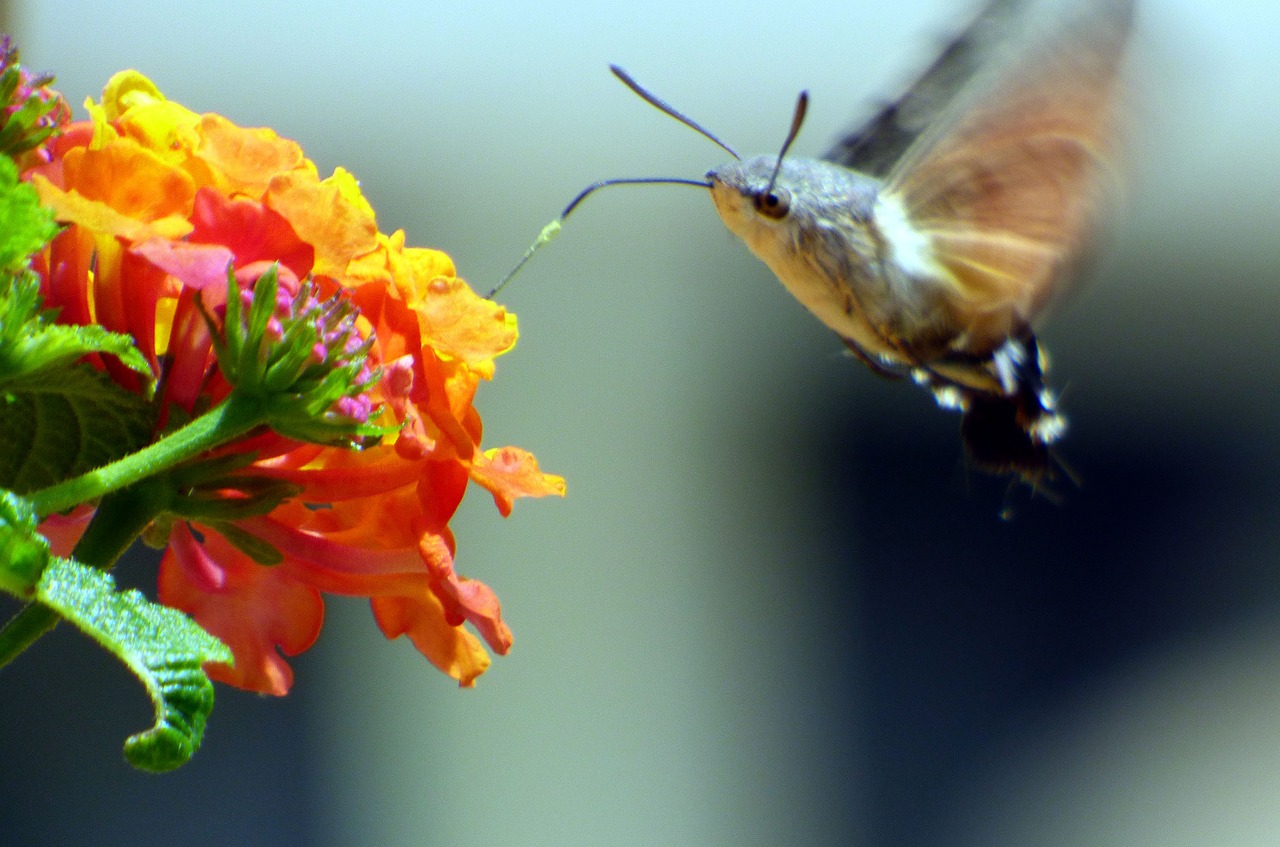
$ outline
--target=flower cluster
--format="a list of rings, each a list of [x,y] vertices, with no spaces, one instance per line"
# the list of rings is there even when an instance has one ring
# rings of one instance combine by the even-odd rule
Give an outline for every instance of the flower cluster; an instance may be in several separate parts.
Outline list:
[[[0,36],[0,105],[0,153],[21,162],[37,161],[48,156],[41,146],[70,120],[71,112],[64,99],[47,85],[53,80],[49,75],[33,75],[20,65],[18,51],[9,35]]]
[[[91,120],[72,124],[24,174],[65,227],[36,262],[46,303],[63,323],[100,326],[132,337],[158,377],[154,398],[157,437],[213,408],[252,372],[257,380],[321,378],[355,353],[347,378],[359,391],[334,393],[320,409],[308,406],[192,462],[181,479],[183,501],[147,535],[166,546],[159,575],[159,600],[183,610],[232,649],[236,664],[210,666],[213,678],[258,691],[283,695],[293,679],[285,657],[309,648],[323,623],[323,593],[368,596],[378,624],[388,638],[406,634],[427,659],[466,686],[489,666],[488,652],[466,623],[499,655],[513,640],[491,589],[456,572],[450,520],[471,481],[488,490],[504,516],[518,497],[564,493],[563,479],[540,471],[533,455],[513,447],[481,449],[481,420],[471,402],[479,384],[493,375],[494,358],[515,345],[515,316],[471,291],[443,252],[406,246],[404,233],[382,234],[353,176],[340,169],[323,180],[297,144],[265,128],[243,128],[216,114],[198,114],[164,97],[146,76],[128,70],[111,78],[100,103],[87,103]],[[259,351],[230,350],[231,322],[253,311],[253,291],[270,279],[276,308],[263,313],[267,338],[286,338],[300,315],[311,332],[303,354],[270,361]],[[107,354],[94,362],[124,388],[147,393],[151,383]],[[356,451],[328,435],[353,421],[384,434]]]

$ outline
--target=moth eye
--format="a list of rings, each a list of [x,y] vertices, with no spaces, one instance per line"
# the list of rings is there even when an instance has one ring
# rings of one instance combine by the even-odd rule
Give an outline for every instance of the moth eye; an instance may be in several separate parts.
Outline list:
[[[791,195],[785,188],[775,187],[772,191],[754,195],[754,205],[757,212],[763,216],[774,219],[782,219],[789,213],[791,202]]]

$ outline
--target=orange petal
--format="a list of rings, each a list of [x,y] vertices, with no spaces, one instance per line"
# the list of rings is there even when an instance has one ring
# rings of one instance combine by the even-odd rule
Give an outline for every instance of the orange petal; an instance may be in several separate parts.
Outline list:
[[[410,267],[413,278],[423,281],[429,281],[437,277],[456,277],[456,268],[451,258],[442,251],[428,248],[412,247],[403,249],[403,253]],[[405,236],[402,230],[396,233],[400,238],[401,246]]]
[[[413,596],[372,597],[371,604],[377,623],[387,638],[393,639],[406,634],[416,648],[438,668],[459,682],[460,686],[472,687],[476,678],[486,670],[492,661],[479,640],[467,630],[447,624],[441,603],[433,594],[425,591]]]
[[[228,645],[236,659],[233,667],[215,664],[205,666],[212,678],[238,687],[279,696],[286,694],[292,684],[293,672],[281,654],[295,655],[307,649],[318,635],[323,618],[323,599],[316,589],[289,579],[284,570],[256,565],[214,533],[206,533],[205,545],[199,545],[184,524],[176,525],[172,534],[170,546],[162,561],[158,581],[159,601],[189,613],[200,625]],[[220,585],[205,578],[208,573],[218,573]]]
[[[281,137],[269,128],[242,128],[217,114],[206,114],[200,117],[199,131],[201,139],[196,151],[198,156],[212,166],[225,177],[235,190],[258,198],[265,192],[271,180],[278,175],[303,167],[305,160],[302,149],[296,142]]]
[[[186,218],[192,210],[196,187],[191,177],[183,170],[170,165],[132,139],[120,138],[99,149],[78,148],[67,152],[63,162],[63,189],[75,191],[87,199],[102,202],[118,212],[141,221],[150,222],[173,215]]]
[[[294,456],[305,451],[295,450],[279,458],[255,462],[245,473],[297,483],[305,489],[301,499],[307,502],[341,503],[350,500],[372,499],[379,500],[394,490],[414,483],[422,471],[417,463],[405,460],[390,446],[382,445],[359,451],[328,447],[314,448],[317,454],[302,466],[294,462]]]
[[[514,641],[513,634],[502,618],[501,604],[492,589],[482,582],[459,576],[453,568],[453,536],[447,528],[437,532],[426,531],[419,540],[418,551],[431,577],[430,590],[441,603],[445,621],[452,625],[460,625],[465,622],[470,622],[494,651],[502,655],[509,651]]]
[[[566,496],[566,484],[563,477],[541,472],[534,455],[517,447],[502,447],[484,451],[483,456],[474,458],[470,470],[470,478],[490,491],[501,514],[506,517],[511,511],[514,499],[520,497]]]
[[[36,174],[30,179],[43,205],[52,209],[58,222],[78,224],[93,232],[117,236],[137,243],[152,238],[181,238],[192,230],[192,225],[182,216],[174,215],[147,222],[142,221],[116,210],[106,203],[85,198],[76,191],[65,191],[54,185],[42,175]]]
[[[518,333],[516,317],[501,306],[475,294],[465,282],[455,277],[437,276],[426,282],[424,296],[414,305],[418,314],[423,342],[442,354],[472,364],[485,362],[508,351],[515,345]]]
[[[313,173],[302,169],[276,175],[269,184],[266,204],[286,218],[300,238],[314,247],[316,252],[314,274],[340,278],[352,260],[369,252],[377,246],[375,220],[367,204],[355,201],[345,180],[319,181]]]

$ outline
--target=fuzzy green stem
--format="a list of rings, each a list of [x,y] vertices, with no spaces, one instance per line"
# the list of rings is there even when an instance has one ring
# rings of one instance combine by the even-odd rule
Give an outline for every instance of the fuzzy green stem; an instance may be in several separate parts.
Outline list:
[[[103,569],[110,569],[152,520],[163,511],[169,496],[168,487],[160,480],[147,480],[138,485],[111,493],[103,497],[92,520],[71,555],[77,560]],[[60,619],[58,613],[34,600],[16,614],[0,631],[0,667],[6,665],[39,638],[54,628]]]
[[[265,422],[265,404],[258,397],[246,397],[234,391],[221,405],[193,420],[189,424],[141,450],[100,468],[27,495],[41,517],[66,510],[131,485],[240,436]]]

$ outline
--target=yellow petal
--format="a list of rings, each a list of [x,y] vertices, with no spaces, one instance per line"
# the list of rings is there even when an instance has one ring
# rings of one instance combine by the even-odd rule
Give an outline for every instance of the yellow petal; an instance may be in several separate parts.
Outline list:
[[[136,70],[129,69],[118,72],[111,77],[103,90],[102,103],[103,114],[106,120],[114,122],[130,108],[167,100],[150,79]]]

